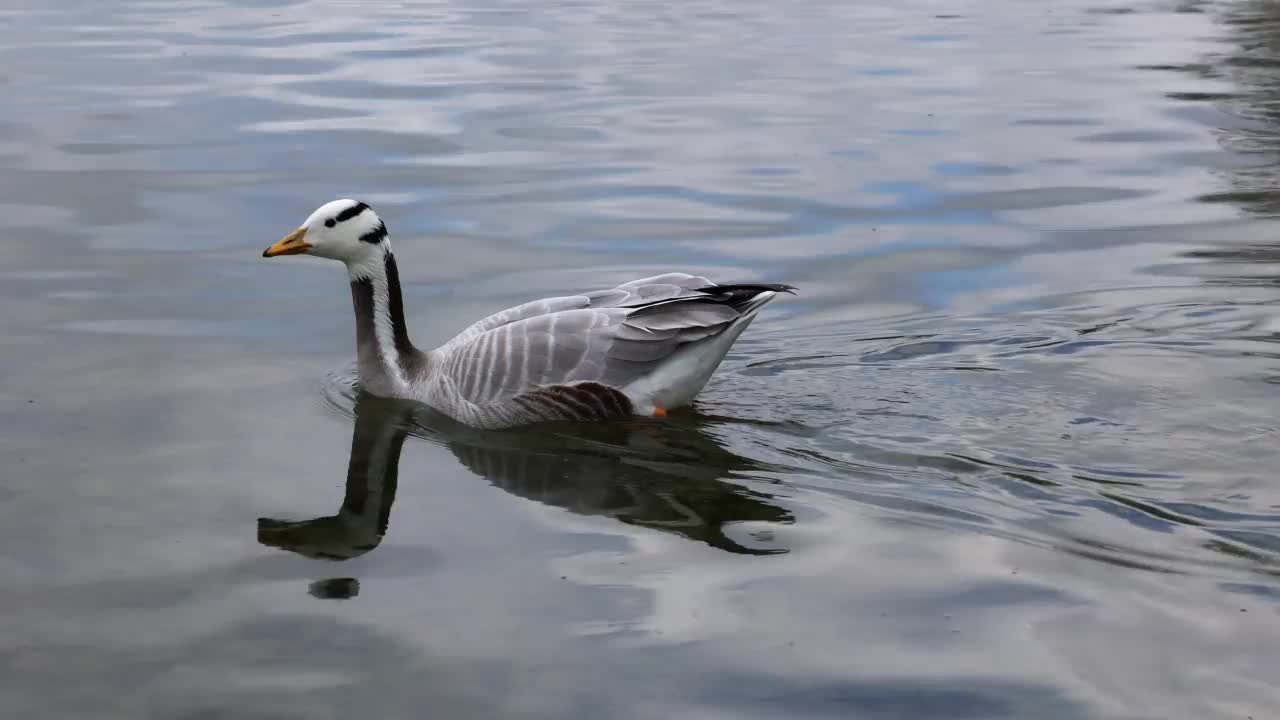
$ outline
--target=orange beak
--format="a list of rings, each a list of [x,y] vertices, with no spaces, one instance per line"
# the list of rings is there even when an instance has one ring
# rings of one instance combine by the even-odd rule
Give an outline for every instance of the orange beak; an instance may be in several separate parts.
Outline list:
[[[313,247],[304,241],[306,229],[300,227],[287,235],[279,241],[264,250],[263,257],[271,257],[304,253]]]

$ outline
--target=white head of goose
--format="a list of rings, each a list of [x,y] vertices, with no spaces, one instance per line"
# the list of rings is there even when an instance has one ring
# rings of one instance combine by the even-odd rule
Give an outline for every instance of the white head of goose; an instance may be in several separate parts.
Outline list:
[[[702,277],[676,272],[631,281],[615,287],[531,301],[481,319],[435,350],[421,351],[409,341],[396,263],[384,223],[366,203],[343,198],[320,206],[301,226],[264,251],[262,256],[308,254],[342,261],[348,268],[356,320],[358,371],[361,388],[374,395],[421,401],[465,424],[483,428],[501,428],[554,420],[600,421],[629,416],[664,416],[667,411],[690,404],[759,310],[779,293],[795,291],[783,284],[716,284]]]

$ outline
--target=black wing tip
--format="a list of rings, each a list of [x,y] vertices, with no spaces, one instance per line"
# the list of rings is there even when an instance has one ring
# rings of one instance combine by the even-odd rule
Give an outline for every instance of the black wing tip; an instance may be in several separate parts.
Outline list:
[[[789,284],[773,283],[767,283],[749,284],[739,284],[711,285],[695,289],[699,292],[708,293],[739,292],[743,291],[750,292],[784,292],[796,296],[798,288]]]

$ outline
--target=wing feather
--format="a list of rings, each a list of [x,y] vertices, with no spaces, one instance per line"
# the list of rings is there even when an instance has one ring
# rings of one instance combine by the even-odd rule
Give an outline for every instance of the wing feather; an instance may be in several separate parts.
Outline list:
[[[624,283],[611,289],[529,302],[491,315],[467,328],[438,351],[445,356],[444,370],[455,379],[454,386],[469,401],[483,404],[513,398],[541,387],[593,381],[620,388],[650,372],[682,346],[712,337],[762,306],[774,294],[767,286],[716,286],[704,277],[680,273],[670,273]]]

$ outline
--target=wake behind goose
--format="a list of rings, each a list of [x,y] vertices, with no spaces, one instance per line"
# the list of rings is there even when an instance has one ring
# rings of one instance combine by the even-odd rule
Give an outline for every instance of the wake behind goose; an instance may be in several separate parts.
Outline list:
[[[706,384],[731,347],[765,304],[794,287],[781,284],[716,284],[704,277],[675,272],[631,281],[613,288],[531,301],[481,319],[435,350],[421,351],[409,340],[397,267],[384,223],[366,203],[341,198],[321,206],[301,226],[262,252],[264,257],[303,253],[342,261],[348,269],[356,319],[358,376],[362,388],[373,395],[418,400],[463,423],[480,428],[503,428],[555,420],[598,421],[634,415],[657,416],[690,403]]]

